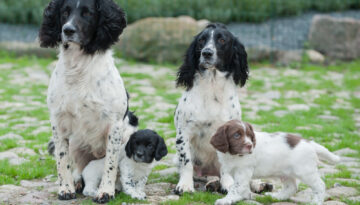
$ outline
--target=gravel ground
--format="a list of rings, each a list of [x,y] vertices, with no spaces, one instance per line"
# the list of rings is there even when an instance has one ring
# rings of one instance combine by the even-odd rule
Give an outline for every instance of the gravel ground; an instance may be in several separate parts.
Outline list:
[[[302,48],[307,39],[308,33],[310,28],[312,17],[317,14],[320,14],[317,12],[312,12],[294,17],[279,18],[270,20],[260,24],[248,23],[232,23],[227,26],[235,35],[239,37],[246,47],[265,46],[272,47],[278,49],[287,50],[298,49]],[[38,27],[25,25],[17,25],[1,24],[0,22],[0,42],[11,41],[32,42],[36,39],[38,32]],[[355,11],[350,11],[327,13],[325,14],[337,17],[348,17],[360,19],[360,10],[353,10]],[[271,41],[271,29],[273,33],[273,41]]]

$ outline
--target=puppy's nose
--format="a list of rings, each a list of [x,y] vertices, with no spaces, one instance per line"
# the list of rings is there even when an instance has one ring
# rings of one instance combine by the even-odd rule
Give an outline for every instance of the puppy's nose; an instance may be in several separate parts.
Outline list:
[[[211,58],[212,57],[214,53],[210,48],[207,48],[202,51],[202,56],[207,59]]]
[[[250,151],[252,149],[252,145],[250,144],[246,144],[245,147],[247,149]]]
[[[63,32],[64,32],[66,36],[72,36],[75,32],[75,27],[71,25],[67,25],[63,28]]]
[[[137,157],[141,158],[142,157],[143,157],[144,154],[139,152],[136,153]]]

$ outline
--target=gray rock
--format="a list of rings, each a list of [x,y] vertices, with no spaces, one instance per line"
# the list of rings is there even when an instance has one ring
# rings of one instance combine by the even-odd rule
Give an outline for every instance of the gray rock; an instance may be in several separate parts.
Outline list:
[[[258,205],[262,205],[262,204],[256,201],[252,200],[245,200],[244,203]]]
[[[311,63],[323,64],[325,60],[325,57],[320,53],[314,50],[306,50],[306,54],[308,58]]]
[[[279,202],[275,203],[270,204],[272,205],[296,205],[296,203],[286,202]]]
[[[165,196],[147,196],[147,201],[151,202],[155,204],[159,204],[159,202],[171,201],[175,201],[179,200],[179,196],[177,195],[169,195]]]
[[[289,113],[288,111],[282,110],[278,110],[274,112],[274,115],[278,117],[282,117]]]
[[[347,204],[339,201],[326,201],[325,203],[324,201],[324,205],[345,205]]]
[[[154,184],[150,184],[146,185],[145,190],[146,194],[150,196],[166,196],[170,190],[174,188],[174,185],[169,183],[156,183]]]
[[[311,108],[307,105],[303,104],[292,104],[294,105],[289,105],[288,108],[289,110],[294,111],[303,110],[307,111]]]
[[[335,120],[333,121],[338,120],[340,119],[336,116],[326,115],[319,115],[318,117],[325,120]]]
[[[324,168],[319,169],[319,172],[323,175],[329,174],[333,174],[338,172],[340,171],[334,168],[328,167]]]
[[[360,184],[360,180],[354,179],[340,178],[338,178],[334,179],[342,182],[355,183]]]
[[[320,52],[333,59],[350,60],[360,57],[360,21],[354,19],[348,18],[343,18],[339,19],[328,16],[322,15],[317,15],[313,17],[312,23],[309,34],[309,42],[311,47]]]
[[[8,133],[2,136],[0,136],[0,140],[9,139],[22,140],[23,138],[22,136],[12,133]]]
[[[293,201],[299,203],[309,203],[311,202],[312,190],[309,188],[308,188],[304,190],[299,192],[294,196],[290,198]]]
[[[344,148],[336,151],[334,151],[334,154],[338,155],[342,155],[342,156],[350,154],[357,154],[358,152],[358,151],[348,148]]]
[[[333,197],[346,197],[353,196],[357,194],[357,189],[350,187],[340,186],[342,187],[338,187],[332,188],[326,191],[328,195],[332,196]]]
[[[360,196],[355,196],[353,197],[349,197],[348,199],[352,201],[359,202],[360,202]]]
[[[281,51],[277,52],[276,61],[280,64],[286,66],[290,65],[292,63],[297,62],[301,62],[302,60],[303,55],[303,51],[301,50],[290,50],[286,51]]]
[[[197,21],[190,17],[185,16],[181,16],[176,18],[168,17],[166,18],[154,17],[142,19],[128,26],[120,37],[120,42],[114,47],[117,49],[126,57],[147,61],[153,60],[159,63],[164,62],[171,62],[178,63],[183,60],[183,55],[197,33],[202,30],[207,23],[204,21]]]
[[[6,152],[0,152],[0,160],[4,160],[6,159],[10,161],[8,162],[12,165],[19,165],[28,160],[26,160],[23,158],[19,157],[16,153],[8,151],[4,151]]]

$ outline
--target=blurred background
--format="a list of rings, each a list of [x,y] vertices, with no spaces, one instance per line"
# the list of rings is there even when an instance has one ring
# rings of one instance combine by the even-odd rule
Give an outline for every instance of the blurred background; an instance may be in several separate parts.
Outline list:
[[[352,45],[344,45],[348,42],[353,42],[356,35],[356,24],[350,20],[345,18],[360,19],[360,0],[211,0],[119,0],[115,0],[126,12],[129,25],[122,36],[123,40],[116,47],[116,51],[120,56],[138,60],[163,63],[163,62],[178,63],[182,60],[182,55],[194,36],[198,32],[209,22],[220,22],[228,25],[229,30],[240,39],[246,47],[249,53],[250,60],[255,61],[267,60],[284,64],[299,61],[304,54],[304,50],[315,49],[305,53],[321,63],[326,60],[323,55],[342,60],[349,60],[359,57],[360,53],[359,49],[348,48]],[[0,0],[0,36],[1,48],[13,50],[16,46],[15,51],[20,55],[26,51],[39,55],[54,55],[54,52],[36,48],[30,44],[35,41],[42,18],[42,13],[49,0]],[[333,53],[333,48],[346,54]],[[332,46],[328,42],[338,44]],[[322,38],[330,34],[327,39]],[[18,42],[17,44],[8,42]]]

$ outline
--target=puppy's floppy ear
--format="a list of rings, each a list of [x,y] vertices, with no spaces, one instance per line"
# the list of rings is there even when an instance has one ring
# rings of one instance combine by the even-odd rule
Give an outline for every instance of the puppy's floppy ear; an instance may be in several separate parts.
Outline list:
[[[162,137],[158,136],[158,141],[155,152],[155,160],[158,161],[165,156],[166,156],[168,152],[167,149],[164,139]]]
[[[52,0],[45,9],[43,15],[43,21],[40,28],[39,33],[40,46],[43,47],[56,47],[61,41],[61,32],[60,11],[60,6],[62,5],[63,1],[64,0]]]
[[[225,153],[229,151],[229,146],[227,134],[227,125],[224,125],[219,128],[218,129],[215,134],[211,139],[210,143],[212,144],[214,148],[221,152]]]
[[[132,158],[131,157],[133,154],[132,146],[133,140],[135,133],[133,133],[130,137],[125,147],[126,155],[128,158]]]
[[[247,60],[247,54],[243,45],[239,41],[236,37],[234,37],[232,49],[233,49],[232,54],[232,56],[230,66],[234,71],[233,74],[233,79],[235,83],[235,84],[239,85],[244,86],[249,76],[249,72]]]
[[[111,46],[118,41],[118,39],[123,30],[127,25],[125,13],[113,0],[97,0],[96,3],[99,18],[98,23],[96,30],[94,39],[87,45],[83,48],[87,53],[92,54],[98,51],[103,52],[107,50]]]
[[[246,131],[247,131],[246,135],[250,137],[252,141],[253,145],[254,148],[256,144],[256,138],[255,133],[251,124],[246,122],[245,123],[247,128]]]
[[[188,49],[185,55],[185,59],[184,62],[177,73],[177,77],[176,84],[177,87],[182,86],[189,90],[191,89],[193,85],[193,81],[195,77],[196,70],[198,69],[200,54],[201,53],[196,51],[197,43],[197,39],[198,37],[196,36]]]

